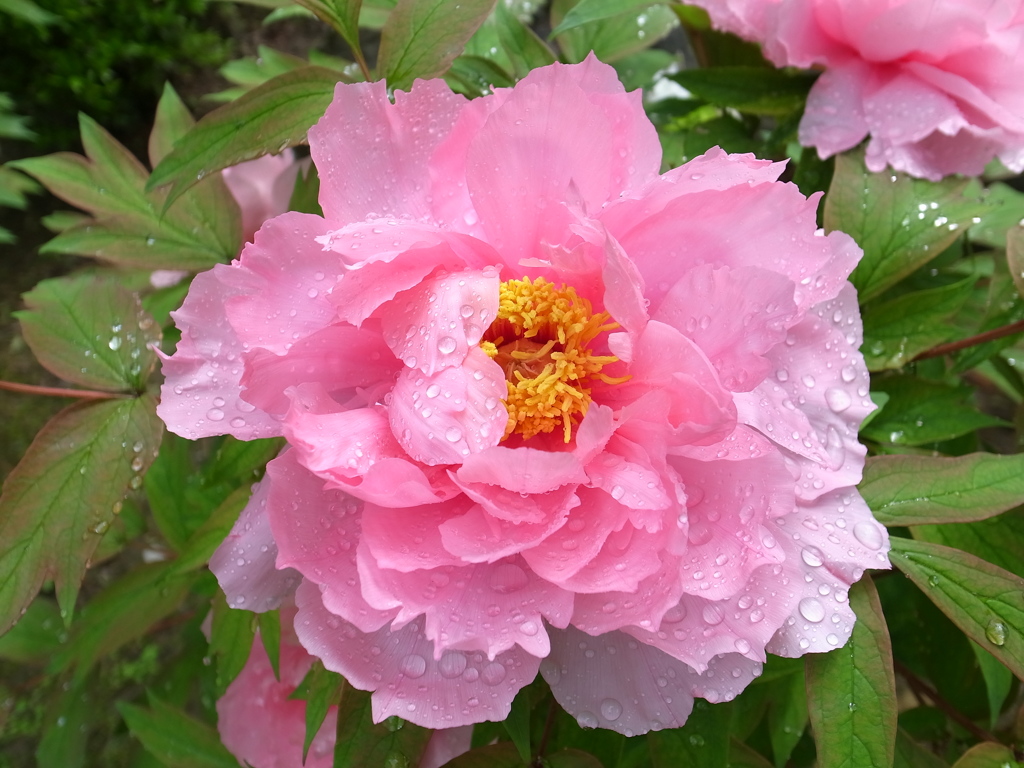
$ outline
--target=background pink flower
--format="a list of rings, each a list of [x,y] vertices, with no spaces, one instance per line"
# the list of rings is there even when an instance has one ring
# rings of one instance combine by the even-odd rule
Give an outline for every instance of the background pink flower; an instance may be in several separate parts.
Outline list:
[[[857,0],[694,0],[723,28],[763,44],[766,55],[778,66],[825,66],[825,71],[812,89],[800,128],[800,142],[817,148],[823,158],[856,146],[868,135],[867,166],[877,172],[887,166],[935,181],[950,172],[976,176],[994,156],[1015,172],[1024,171],[1024,7],[1020,0]]]
[[[265,223],[239,260],[198,276],[176,318],[183,339],[165,367],[160,413],[173,431],[190,438],[227,433],[246,439],[284,434],[290,447],[274,460],[232,532],[210,563],[232,605],[259,612],[296,593],[295,630],[304,648],[372,696],[375,719],[395,715],[433,728],[506,718],[514,695],[541,671],[561,704],[582,723],[631,734],[683,724],[697,695],[714,702],[731,699],[759,674],[767,651],[790,656],[831,650],[848,640],[854,621],[846,591],[867,567],[887,567],[887,537],[855,490],[864,460],[857,427],[871,409],[855,292],[846,279],[861,254],[849,236],[815,230],[816,200],[777,180],[783,165],[715,150],[661,176],[659,141],[635,93],[626,94],[611,68],[593,59],[535,70],[515,87],[469,102],[438,81],[419,82],[390,102],[383,83],[340,85],[328,113],[309,134],[325,217],[289,213]]]

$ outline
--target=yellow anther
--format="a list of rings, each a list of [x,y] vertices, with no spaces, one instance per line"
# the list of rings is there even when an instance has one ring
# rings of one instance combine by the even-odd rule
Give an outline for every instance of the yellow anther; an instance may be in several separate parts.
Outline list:
[[[602,367],[618,360],[612,355],[594,355],[588,347],[599,334],[619,327],[606,312],[594,313],[590,302],[582,298],[570,287],[557,288],[541,277],[535,281],[526,278],[501,283],[498,314],[479,346],[505,370],[508,392],[506,407],[509,415],[504,438],[516,432],[526,438],[561,427],[565,442],[570,442],[572,429],[586,413],[591,401],[590,378],[610,384],[620,383],[629,377],[613,378],[601,373]]]

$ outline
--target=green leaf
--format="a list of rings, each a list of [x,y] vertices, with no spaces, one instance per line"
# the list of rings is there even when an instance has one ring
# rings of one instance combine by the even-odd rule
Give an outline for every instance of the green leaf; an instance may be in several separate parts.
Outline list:
[[[858,290],[861,303],[870,301],[942,252],[986,209],[982,202],[963,196],[969,182],[952,177],[937,183],[916,179],[895,172],[871,173],[864,164],[862,151],[844,153],[836,158],[835,171],[824,208],[825,231],[840,230],[850,234],[864,250],[864,257],[850,278]]]
[[[251,651],[256,630],[256,614],[245,610],[229,607],[223,594],[219,591],[213,599],[212,618],[209,647],[210,652],[217,660],[216,682],[218,697],[222,696],[226,690],[245,666]]]
[[[954,764],[952,768],[1008,768],[1019,764],[1013,751],[1005,745],[993,742],[983,742],[972,747]]]
[[[62,232],[43,247],[42,252],[80,254],[123,265],[151,269],[204,269],[235,256],[241,243],[240,216],[238,206],[220,177],[208,179],[204,189],[171,207],[165,192],[146,192],[148,174],[144,166],[109,134],[87,116],[80,115],[82,141],[88,158],[66,152],[15,161],[9,164],[35,177],[54,194],[67,202],[92,214],[94,219]]]
[[[23,297],[28,309],[14,314],[21,322],[24,338],[41,364],[60,378],[87,387],[110,391],[142,391],[156,360],[151,347],[160,341],[160,330],[150,315],[143,310],[138,298],[111,279],[97,278],[91,274],[43,281]]]
[[[303,172],[301,168],[296,175],[295,183],[289,203],[289,210],[323,216],[323,212],[319,202],[319,194],[320,182],[316,167],[310,163],[309,167]]]
[[[1019,678],[1024,678],[1024,579],[962,551],[930,543],[894,537],[891,542],[890,560],[914,582],[961,630],[1004,664]]]
[[[146,188],[151,190],[168,185],[167,204],[171,203],[198,181],[227,167],[306,142],[307,130],[323,115],[333,96],[335,85],[345,77],[336,71],[322,67],[308,66],[288,72],[272,79],[204,116],[175,146],[154,170]]]
[[[685,70],[672,74],[670,78],[689,90],[693,94],[711,103],[753,114],[778,116],[802,110],[808,93],[818,75],[801,71],[793,73],[782,70],[748,66],[728,66]]]
[[[857,616],[852,636],[845,646],[826,654],[808,654],[805,658],[808,707],[816,745],[818,763],[829,768],[889,768],[893,764],[896,733],[896,695],[891,643],[876,589],[869,577],[865,576],[849,592],[850,604]]]
[[[215,729],[164,703],[150,693],[151,710],[121,701],[116,702],[118,709],[132,734],[141,741],[146,750],[168,768],[238,768],[238,763],[222,744]]]
[[[379,724],[372,723],[370,694],[346,685],[339,708],[334,758],[334,768],[376,768],[394,765],[417,765],[431,735],[431,730],[392,717]],[[518,763],[518,752],[509,744]],[[491,763],[488,768],[501,768],[499,764]],[[447,768],[455,768],[455,763],[449,763]]]
[[[1004,703],[1011,690],[1013,679],[1012,673],[990,653],[975,642],[970,640],[971,647],[978,661],[985,683],[990,712],[989,727],[994,730]]]
[[[556,57],[543,41],[508,8],[505,2],[498,2],[496,8],[496,28],[501,45],[511,60],[515,76],[520,79],[533,69],[553,63]]]
[[[550,768],[603,768],[603,764],[597,757],[584,751],[576,749],[563,749],[545,756],[544,760]]]
[[[1017,226],[1008,230],[1006,234],[1006,254],[1009,271],[1019,294],[1024,296],[1024,227]]]
[[[729,768],[772,768],[772,763],[755,750],[734,738],[730,740],[728,763]]]
[[[865,341],[862,349],[868,369],[873,372],[888,369],[900,369],[922,352],[955,336],[957,329],[947,321],[967,303],[978,280],[973,276],[945,286],[911,292],[882,303],[871,303],[863,308],[864,332]]]
[[[313,12],[317,17],[337,31],[357,56],[361,56],[358,22],[362,4],[362,0],[295,0],[302,6]]]
[[[1024,194],[1005,183],[995,182],[982,191],[982,197],[988,209],[981,215],[980,220],[971,227],[969,234],[971,241],[995,248],[1002,248],[1006,242],[1007,231],[1018,226],[1020,221],[1024,216]]]
[[[553,29],[550,35],[552,37],[559,35],[568,30],[586,24],[610,18],[627,12],[638,11],[651,5],[650,0],[580,0],[562,19],[560,23]]]
[[[647,736],[653,768],[676,768],[682,765],[692,768],[726,768],[729,754],[730,738],[729,728],[731,711],[728,705],[722,704],[712,705],[702,699],[696,699],[691,715],[681,728],[652,731]]]
[[[525,764],[521,758],[517,749],[511,742],[500,742],[491,744],[466,752],[445,764],[442,768],[522,768]]]
[[[678,26],[678,18],[666,5],[649,3],[646,8],[632,9],[614,16],[571,29],[559,35],[556,39],[564,60],[575,63],[580,62],[592,51],[599,60],[610,63],[652,46]],[[557,26],[576,4],[575,0],[556,0],[552,3],[551,16],[552,25]]]
[[[464,48],[466,43],[494,8],[496,0],[462,0],[456,4],[443,0],[399,0],[383,28],[378,63],[378,69],[391,90],[408,90],[415,78],[432,78],[443,74]]]
[[[948,764],[938,757],[931,751],[925,748],[907,734],[901,727],[897,732],[893,768],[948,768]]]
[[[48,668],[49,673],[57,673],[75,665],[75,680],[82,680],[98,660],[126,644],[144,635],[152,626],[177,610],[195,579],[191,576],[181,577],[172,574],[171,562],[138,566],[108,586],[86,605],[72,628],[70,639],[53,658]]]
[[[257,615],[260,638],[266,652],[276,679],[280,680],[280,652],[281,634],[280,615],[278,610],[270,610]]]
[[[68,638],[60,614],[55,600],[40,596],[29,605],[26,612],[12,629],[0,637],[0,659],[26,664],[44,664]]]
[[[331,707],[339,704],[347,688],[346,681],[338,674],[324,668],[322,662],[318,659],[312,665],[303,679],[290,698],[305,700],[305,733],[303,751],[304,762],[312,742],[319,731]]]
[[[800,670],[798,674],[788,675],[774,683],[768,696],[770,703],[768,718],[768,727],[776,768],[783,768],[788,762],[793,750],[805,731],[809,716],[804,671]]]
[[[918,525],[911,529],[914,538],[962,550],[1024,578],[1024,508],[1016,508],[998,516],[969,523],[937,525]]]
[[[503,723],[505,729],[512,741],[515,745],[524,764],[528,764],[531,758],[530,720],[531,716],[531,694],[528,686],[519,691],[513,700],[510,713]]]
[[[75,404],[60,412],[38,433],[19,465],[7,477],[0,500],[0,634],[14,624],[46,579],[54,579],[62,617],[69,624],[79,586],[91,556],[128,490],[139,486],[140,478],[156,454],[164,424],[156,417],[154,397],[147,395],[140,398]]]
[[[85,765],[85,759],[88,754],[87,745],[94,704],[91,700],[91,691],[87,681],[83,679],[66,686],[56,698],[46,715],[44,728],[36,752],[37,766],[59,766],[63,768],[80,768]]]
[[[1024,454],[1009,456],[985,453],[975,453],[956,458],[906,455],[868,457],[859,490],[878,521],[889,526],[902,526],[967,522],[985,519],[1024,503]]]
[[[59,17],[45,10],[30,0],[0,0],[0,12],[5,12],[39,26],[49,25],[59,20]]]
[[[183,573],[205,566],[214,553],[230,532],[235,522],[248,502],[252,491],[247,487],[240,487],[231,493],[210,515],[202,525],[182,547],[180,556],[175,562],[176,572]]]
[[[861,436],[883,443],[902,445],[919,445],[952,439],[986,426],[1005,426],[1004,421],[980,412],[975,406],[967,401],[972,393],[968,388],[958,388],[912,376],[892,376],[875,379],[873,386],[889,394],[889,401],[877,417],[861,429]]]
[[[38,184],[25,175],[5,166],[0,166],[0,206],[22,209],[27,208],[28,200],[25,195],[29,193],[39,193],[41,189]]]

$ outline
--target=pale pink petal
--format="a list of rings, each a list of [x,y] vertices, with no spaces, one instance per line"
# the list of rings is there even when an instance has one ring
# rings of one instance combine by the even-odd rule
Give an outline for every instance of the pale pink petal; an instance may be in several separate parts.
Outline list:
[[[580,502],[578,494],[573,493],[558,497],[563,500],[561,506],[554,508],[548,518],[538,523],[515,523],[493,516],[479,504],[472,505],[463,515],[445,520],[440,526],[440,535],[445,549],[465,562],[493,562],[518,553],[523,553],[548,538],[565,524],[570,510],[578,506]]]
[[[437,272],[410,289],[397,294],[381,312],[383,336],[397,358],[403,361],[407,367],[419,370],[429,377],[446,368],[460,366],[472,348],[478,344],[484,331],[497,316],[500,279],[495,268],[480,271]]]
[[[189,439],[228,434],[246,440],[280,435],[281,431],[277,420],[241,399],[240,381],[243,371],[240,358],[244,348],[225,313],[225,302],[244,293],[229,280],[236,268],[219,264],[214,269],[196,276],[182,307],[170,314],[183,334],[174,355],[169,358],[161,354],[164,379],[157,413],[171,431]]]
[[[362,560],[365,592],[369,601],[376,605],[393,604],[401,606],[393,626],[401,626],[421,615],[425,616],[424,633],[434,646],[434,655],[439,659],[446,650],[483,651],[491,659],[517,645],[532,655],[542,658],[548,655],[550,646],[544,620],[556,627],[566,627],[573,612],[573,594],[551,584],[532,573],[521,559],[514,557],[499,562],[477,564],[461,567],[440,567],[427,572],[404,573],[377,568],[371,558]]]
[[[613,446],[587,465],[586,470],[591,486],[604,490],[616,501],[632,510],[664,510],[672,504],[660,475],[652,466],[649,458],[640,447],[621,438],[615,438]],[[631,516],[632,523],[638,527],[646,527],[653,532],[661,526],[643,522],[639,516]],[[651,516],[653,520],[659,520],[661,515]]]
[[[526,447],[510,448],[496,446],[467,457],[456,473],[460,482],[495,485],[518,494],[546,493],[566,484],[577,484],[586,481],[587,477],[577,455],[567,452],[554,453]]]
[[[329,220],[346,222],[359,221],[371,216],[409,216],[415,220],[430,216],[429,161],[438,144],[446,137],[466,102],[464,97],[454,94],[442,80],[415,81],[410,92],[394,92],[394,104],[390,103],[384,82],[337,85],[333,100],[324,117],[309,131],[310,149],[321,180],[320,204]]]
[[[243,238],[250,243],[254,234],[266,220],[286,212],[288,208],[300,166],[295,160],[294,153],[290,148],[278,155],[268,155],[224,169],[222,175],[229,190],[241,209]]]
[[[439,567],[464,565],[467,561],[448,550],[443,543],[444,527],[448,522],[465,514],[468,509],[477,506],[464,496],[459,496],[451,500],[436,504],[400,509],[377,506],[367,502],[362,519],[362,543],[366,544],[379,567],[408,572]]]
[[[761,665],[734,654],[716,659],[711,669],[702,675],[683,663],[622,633],[615,632],[593,637],[571,627],[553,634],[552,655],[541,664],[541,671],[559,703],[586,728],[610,728],[629,737],[650,731],[683,726],[692,709],[696,695],[714,702],[731,700],[761,673]]]
[[[384,628],[368,635],[324,609],[315,585],[304,581],[295,597],[299,608],[295,623],[297,636],[308,651],[322,660],[327,668],[340,673],[355,687],[372,691],[372,715],[375,723],[393,715],[429,728],[448,728],[489,720],[503,720],[508,716],[515,694],[536,677],[540,660],[516,647],[490,660],[483,652],[468,653],[449,651],[435,661],[433,645],[423,636],[423,619],[417,619],[396,632]]]
[[[325,488],[343,490],[351,495],[380,507],[399,508],[419,507],[445,501],[457,495],[458,489],[449,479],[441,468],[433,468],[399,457],[383,457],[374,462],[363,475],[351,478],[336,474],[326,481]]]
[[[469,455],[497,445],[503,434],[508,416],[501,402],[507,394],[504,371],[478,348],[473,347],[460,366],[447,368],[428,376],[417,369],[408,367],[402,370],[390,396],[389,416],[392,430],[405,451],[414,459],[429,465],[461,463]]]
[[[463,493],[478,504],[489,515],[497,519],[515,524],[544,524],[556,518],[574,502],[576,485],[563,485],[550,491],[527,494],[481,483],[466,483],[459,480],[458,475],[453,475],[453,479]]]
[[[614,531],[608,536],[599,552],[590,561],[574,574],[564,579],[561,584],[564,588],[581,593],[589,593],[613,591],[634,592],[642,580],[658,571],[661,561],[655,556],[662,548],[666,533],[651,533],[627,523],[619,531]]]
[[[293,593],[302,577],[298,572],[289,568],[277,569],[278,544],[273,535],[267,509],[273,478],[269,476],[256,486],[252,496],[228,535],[210,559],[210,569],[217,578],[230,606],[256,612],[262,612],[276,609],[285,598]],[[286,461],[287,453],[268,464],[268,470],[278,462]]]
[[[799,128],[799,139],[803,145],[816,147],[820,157],[825,158],[854,147],[864,139],[869,129],[863,106],[863,93],[868,77],[868,66],[854,58],[841,65],[830,69],[822,74],[811,89]]]
[[[277,680],[261,640],[257,634],[246,665],[217,702],[218,730],[223,743],[237,759],[254,768],[295,768],[301,765],[306,727],[305,718],[306,702],[289,698],[315,660],[296,644],[282,641],[279,653],[279,668],[281,679]],[[336,707],[330,707],[324,722],[311,743],[305,766],[309,768],[330,768],[333,763]]]
[[[794,284],[785,277],[758,267],[716,268],[706,264],[687,272],[669,291],[654,317],[682,332],[697,344],[714,365],[725,387],[733,391],[748,391],[758,384],[770,370],[770,363],[762,355],[784,340],[788,326],[796,320],[796,308],[793,302]],[[716,316],[712,323],[711,312]]]
[[[573,626],[592,635],[598,635],[632,625],[641,629],[652,630],[658,628],[667,612],[678,604],[683,594],[680,576],[680,559],[663,551],[660,555],[661,565],[658,571],[642,580],[635,592],[610,592],[576,595],[572,620]]]

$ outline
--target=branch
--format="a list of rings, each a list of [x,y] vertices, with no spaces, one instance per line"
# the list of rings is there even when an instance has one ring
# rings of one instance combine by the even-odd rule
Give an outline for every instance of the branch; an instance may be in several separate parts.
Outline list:
[[[937,357],[1018,333],[1024,332],[1024,320],[1004,326],[957,341],[938,345],[917,355],[911,362]]]
[[[1002,743],[994,734],[979,726],[958,710],[946,700],[932,687],[899,661],[894,659],[895,670],[905,679],[920,701],[922,695],[931,700],[934,705],[967,730],[976,738],[982,741],[989,741],[997,743]]]
[[[28,394],[56,397],[63,397],[90,400],[102,400],[123,398],[128,396],[124,394],[87,390],[47,387],[0,380],[0,389]]]

